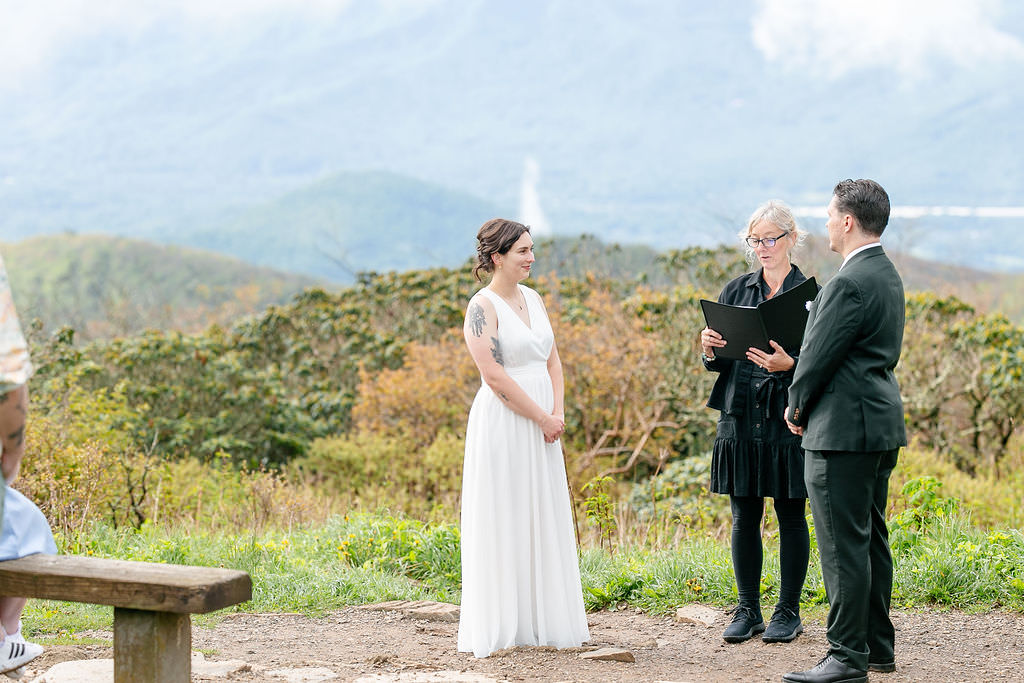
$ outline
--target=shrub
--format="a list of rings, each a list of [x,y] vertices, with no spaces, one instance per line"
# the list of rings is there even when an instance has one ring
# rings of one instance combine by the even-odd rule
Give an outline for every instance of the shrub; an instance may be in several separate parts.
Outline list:
[[[406,437],[361,431],[353,434],[317,440],[311,448],[309,455],[293,462],[292,468],[297,477],[334,496],[344,510],[352,508],[373,511],[384,507],[413,516],[442,520],[454,520],[457,515],[464,445],[462,439],[448,431],[442,431],[425,447],[415,447],[413,440]]]
[[[480,376],[462,338],[461,331],[449,330],[436,343],[429,345],[413,342],[406,349],[405,360],[400,368],[371,371],[364,368],[360,370],[359,401],[353,409],[354,430],[402,437],[416,450],[430,445],[440,433],[446,431],[456,435],[464,435],[468,412],[474,396],[480,385]]]

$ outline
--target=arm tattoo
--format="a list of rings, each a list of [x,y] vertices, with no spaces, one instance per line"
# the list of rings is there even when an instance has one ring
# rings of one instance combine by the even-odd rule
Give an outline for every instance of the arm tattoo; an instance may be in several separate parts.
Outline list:
[[[475,337],[479,337],[483,334],[483,329],[486,323],[486,319],[484,311],[480,304],[474,303],[470,305],[468,313],[468,322],[472,332]]]
[[[508,402],[510,402],[510,400],[505,393],[499,391],[498,396],[507,403]]]
[[[504,366],[504,360],[502,351],[498,341],[497,337],[491,337],[493,344],[491,350],[492,355],[494,359],[499,365]]]

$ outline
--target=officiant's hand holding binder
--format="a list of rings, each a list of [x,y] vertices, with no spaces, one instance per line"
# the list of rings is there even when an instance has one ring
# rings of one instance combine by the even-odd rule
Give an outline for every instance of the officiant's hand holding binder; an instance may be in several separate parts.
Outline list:
[[[728,344],[715,350],[716,357],[743,360],[749,348],[756,347],[768,353],[775,352],[768,340],[773,340],[788,350],[799,349],[812,302],[817,295],[818,289],[815,279],[811,277],[795,287],[761,303],[757,307],[735,306],[704,299],[700,301],[707,326],[721,335]]]

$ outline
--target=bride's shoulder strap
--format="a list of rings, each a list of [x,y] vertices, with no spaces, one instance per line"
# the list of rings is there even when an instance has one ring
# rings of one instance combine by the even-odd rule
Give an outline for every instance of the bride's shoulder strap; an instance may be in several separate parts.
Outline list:
[[[471,300],[476,300],[483,299],[489,301],[493,306],[496,302],[495,297],[496,296],[492,291],[485,287],[478,290],[473,296]]]
[[[524,285],[520,285],[523,289],[526,297],[532,297],[535,302],[540,305],[542,310],[546,310],[543,299],[539,293],[535,290],[529,287]]]

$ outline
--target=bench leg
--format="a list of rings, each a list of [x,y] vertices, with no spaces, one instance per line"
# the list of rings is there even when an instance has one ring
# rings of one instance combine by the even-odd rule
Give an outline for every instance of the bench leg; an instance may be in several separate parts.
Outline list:
[[[119,608],[114,608],[114,683],[189,683],[191,671],[191,640],[190,615]]]

